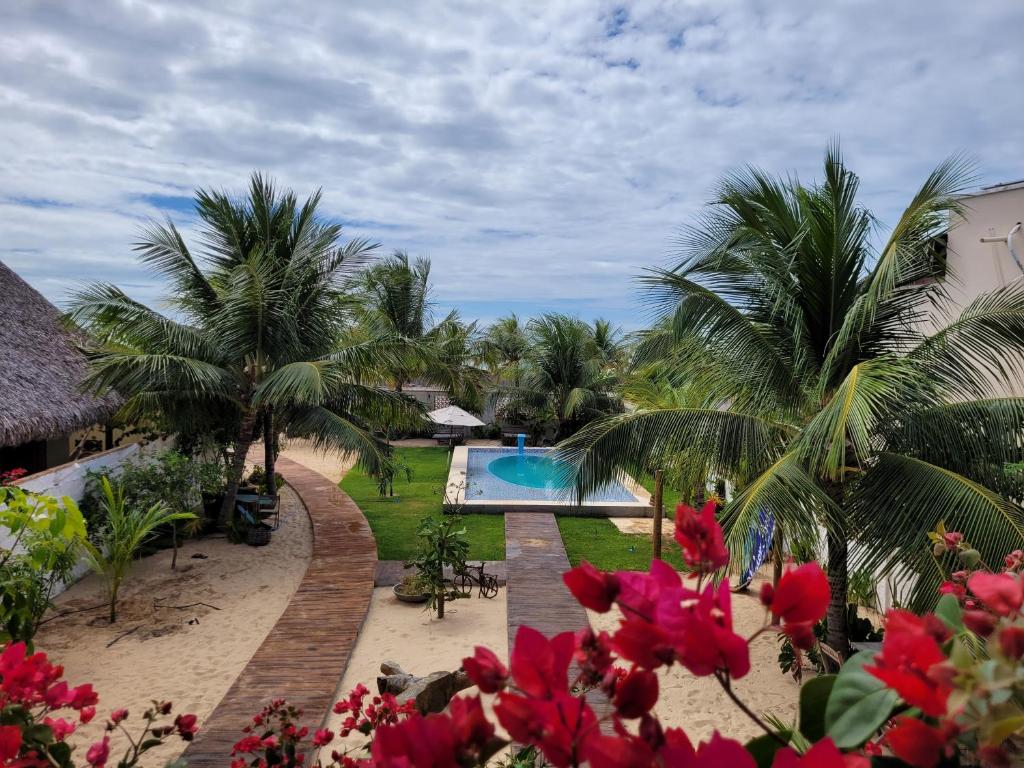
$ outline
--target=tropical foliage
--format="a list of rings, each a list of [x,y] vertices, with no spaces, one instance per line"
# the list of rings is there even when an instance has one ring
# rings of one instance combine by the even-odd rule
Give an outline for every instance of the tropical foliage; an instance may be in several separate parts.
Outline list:
[[[897,571],[915,587],[908,599],[917,607],[933,603],[940,568],[917,544],[942,518],[968,535],[987,560],[1024,539],[1024,513],[1010,498],[1018,498],[1019,478],[1002,468],[1020,457],[1024,399],[1006,395],[1024,370],[1024,285],[1019,281],[979,297],[954,316],[945,315],[945,264],[939,241],[952,215],[962,214],[966,164],[953,158],[931,173],[876,252],[874,217],[857,202],[859,181],[833,146],[826,154],[823,180],[811,186],[751,169],[726,177],[701,219],[683,235],[681,259],[673,269],[650,271],[643,283],[663,322],[640,346],[638,364],[657,363],[672,382],[687,382],[690,390],[681,402],[656,403],[591,424],[561,446],[582,491],[589,492],[623,468],[639,472],[683,454],[700,472],[732,479],[742,490],[725,508],[723,517],[735,563],[745,563],[763,511],[774,514],[779,537],[815,539],[820,526],[827,530],[827,568],[834,598],[828,616],[829,644],[845,652],[848,560],[880,577]],[[852,556],[846,551],[849,540],[859,542]]]
[[[460,515],[446,515],[439,517],[426,517],[421,520],[417,531],[418,547],[415,557],[405,563],[406,568],[415,567],[420,581],[428,595],[427,608],[436,611],[439,620],[444,618],[446,601],[468,596],[453,589],[451,581],[445,578],[445,568],[454,573],[460,573],[465,570],[469,547],[466,531]]]
[[[321,448],[355,452],[364,466],[374,469],[386,461],[387,449],[364,429],[367,423],[416,424],[421,415],[413,403],[377,386],[361,372],[394,365],[407,351],[390,336],[344,340],[355,278],[361,274],[376,246],[362,239],[341,242],[342,225],[325,221],[318,215],[319,191],[300,205],[292,192],[279,192],[269,180],[255,174],[246,197],[238,200],[223,192],[200,190],[196,196],[200,248],[194,252],[172,222],[146,227],[136,248],[143,262],[165,280],[171,314],[165,315],[136,301],[114,285],[94,284],[79,291],[71,303],[70,318],[84,325],[99,345],[93,349],[88,385],[95,389],[116,389],[125,399],[122,417],[131,420],[153,419],[169,430],[187,435],[218,433],[231,435],[233,454],[221,516],[226,523],[234,513],[235,497],[250,444],[262,433],[267,451],[265,467],[273,475],[275,435],[280,431],[311,438]]]
[[[594,327],[576,318],[559,314],[546,314],[530,320],[525,329],[526,347],[518,361],[506,359],[500,369],[502,377],[496,384],[495,395],[499,413],[510,420],[521,420],[535,425],[539,437],[549,431],[558,439],[566,437],[593,418],[621,410],[621,404],[615,392],[619,374],[610,364],[616,342],[614,332],[602,325],[600,346]]]

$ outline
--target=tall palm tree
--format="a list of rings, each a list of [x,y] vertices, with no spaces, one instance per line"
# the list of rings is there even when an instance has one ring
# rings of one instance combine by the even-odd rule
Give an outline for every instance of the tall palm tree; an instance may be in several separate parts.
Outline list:
[[[174,431],[203,434],[223,429],[234,435],[234,450],[221,517],[222,524],[231,520],[248,448],[261,431],[270,442],[278,428],[313,439],[319,447],[356,452],[363,465],[374,470],[387,459],[387,450],[362,427],[368,419],[417,420],[420,412],[404,398],[360,382],[362,368],[389,364],[398,352],[389,339],[370,339],[348,344],[341,342],[353,277],[361,272],[376,247],[364,240],[341,241],[341,227],[318,217],[319,191],[300,206],[292,192],[278,193],[271,182],[256,173],[245,198],[237,200],[223,192],[197,191],[200,248],[193,252],[172,222],[147,226],[135,248],[143,262],[166,281],[168,316],[136,301],[114,285],[99,283],[83,287],[71,300],[70,317],[83,325],[100,344],[92,352],[88,385],[96,389],[116,389],[125,399],[122,416],[127,419],[153,419]]]
[[[1003,466],[1020,455],[1024,426],[1024,399],[1005,395],[1024,372],[1024,282],[1018,281],[976,299],[955,317],[945,317],[942,255],[936,239],[964,209],[959,192],[967,182],[965,163],[955,158],[941,164],[926,180],[877,252],[872,250],[874,219],[857,201],[858,179],[843,163],[837,146],[826,153],[823,182],[808,187],[791,178],[777,179],[752,169],[725,178],[711,206],[684,238],[682,260],[674,269],[649,273],[644,282],[675,337],[700,350],[700,354],[666,355],[663,362],[707,390],[709,398],[703,406],[642,409],[593,424],[561,446],[583,492],[592,489],[618,469],[642,467],[653,455],[684,451],[703,456],[709,471],[736,480],[743,490],[725,507],[723,520],[736,563],[748,561],[750,536],[763,510],[770,511],[789,536],[816,539],[819,524],[827,530],[827,569],[833,597],[828,614],[828,643],[841,652],[848,651],[847,608],[848,542],[857,541],[853,562],[881,574],[897,573],[913,586],[912,603],[933,601],[940,571],[924,535],[941,521],[962,532],[990,563],[1024,541],[1024,512],[1007,498],[1017,492]],[[929,318],[939,318],[937,330],[931,331]]]
[[[594,320],[593,329],[594,340],[600,356],[607,365],[614,367],[620,366],[625,358],[625,347],[623,341],[621,329],[602,317]]]
[[[562,439],[592,418],[621,409],[620,401],[613,393],[616,376],[606,368],[591,327],[579,319],[560,314],[546,314],[529,320],[527,327],[528,347],[515,375],[507,382],[499,384],[497,390],[504,411],[532,413],[551,420],[556,427],[556,439]]]
[[[529,345],[524,325],[515,313],[495,320],[484,332],[481,347],[488,366],[499,378],[504,371],[513,369],[523,360]]]

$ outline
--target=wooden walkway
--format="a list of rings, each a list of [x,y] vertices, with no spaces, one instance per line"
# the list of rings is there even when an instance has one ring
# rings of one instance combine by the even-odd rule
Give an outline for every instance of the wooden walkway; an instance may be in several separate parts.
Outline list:
[[[311,469],[282,457],[276,466],[302,500],[312,521],[314,550],[307,570],[288,606],[230,689],[201,727],[199,735],[182,756],[190,768],[223,767],[229,763],[231,746],[243,736],[241,730],[271,698],[282,697],[304,710],[304,723],[317,728],[329,711],[371,601],[376,563],[376,544],[368,524],[357,505],[332,482]]]

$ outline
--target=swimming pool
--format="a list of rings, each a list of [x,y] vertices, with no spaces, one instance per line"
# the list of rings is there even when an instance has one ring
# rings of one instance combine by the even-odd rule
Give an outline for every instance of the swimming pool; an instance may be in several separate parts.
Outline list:
[[[551,449],[527,448],[521,454],[517,448],[471,446],[455,448],[448,485],[463,485],[463,498],[468,511],[523,511],[536,510],[568,512],[573,514],[642,515],[647,513],[649,495],[626,475],[587,497],[582,504],[576,503],[574,490],[551,457]]]

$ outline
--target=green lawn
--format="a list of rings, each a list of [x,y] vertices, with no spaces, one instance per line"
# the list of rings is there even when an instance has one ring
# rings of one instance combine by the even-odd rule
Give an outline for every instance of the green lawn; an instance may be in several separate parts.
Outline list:
[[[395,481],[395,497],[379,497],[376,481],[357,468],[352,470],[342,479],[340,486],[355,502],[365,514],[376,538],[379,558],[389,560],[403,560],[414,556],[417,541],[415,532],[420,520],[429,515],[441,516],[442,489],[447,481],[449,453],[446,448],[397,448],[396,452],[403,462],[412,468],[412,479],[408,484],[403,477]],[[470,560],[504,560],[504,519],[502,515],[475,514],[464,517],[470,543]]]
[[[574,566],[584,559],[603,570],[648,570],[653,553],[653,544],[649,536],[623,534],[607,518],[561,517],[557,521],[570,562]],[[663,538],[663,558],[677,569],[683,568],[678,546],[671,537]]]

